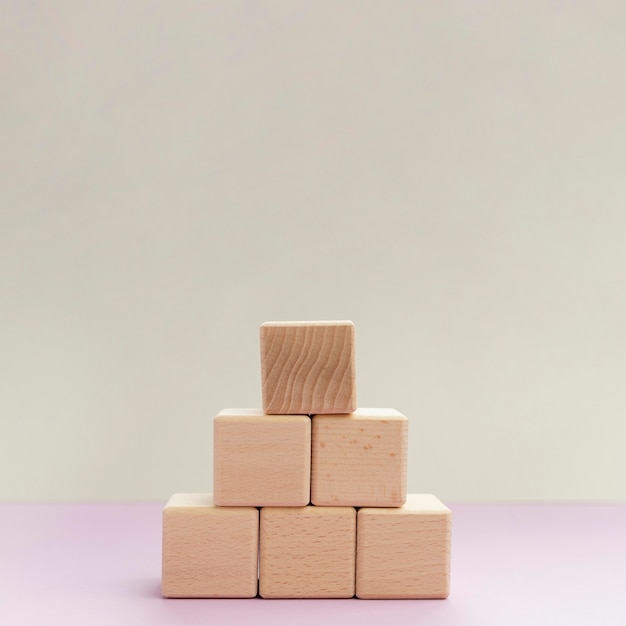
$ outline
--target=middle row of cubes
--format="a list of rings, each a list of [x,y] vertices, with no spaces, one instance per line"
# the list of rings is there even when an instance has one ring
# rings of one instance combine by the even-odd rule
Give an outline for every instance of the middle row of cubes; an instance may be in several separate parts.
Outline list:
[[[393,409],[359,409],[349,414],[303,416],[299,415],[269,415],[258,409],[225,409],[216,416],[214,423],[214,501],[217,506],[303,506],[309,503],[320,506],[393,507],[403,506],[406,498],[408,419]]]

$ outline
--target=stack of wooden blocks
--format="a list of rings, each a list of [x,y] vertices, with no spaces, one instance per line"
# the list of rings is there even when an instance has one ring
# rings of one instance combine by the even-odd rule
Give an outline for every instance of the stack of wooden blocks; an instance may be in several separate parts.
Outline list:
[[[272,322],[261,325],[261,352],[263,409],[226,409],[214,419],[214,494],[177,494],[171,497],[163,511],[163,553],[162,592],[165,597],[238,598],[322,598],[446,598],[449,592],[451,518],[449,509],[432,495],[406,494],[408,419],[394,409],[357,409],[354,358],[354,325],[350,322]]]

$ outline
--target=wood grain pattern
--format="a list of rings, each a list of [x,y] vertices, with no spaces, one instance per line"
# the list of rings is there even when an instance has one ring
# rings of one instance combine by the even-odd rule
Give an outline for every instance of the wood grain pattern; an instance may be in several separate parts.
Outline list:
[[[408,420],[404,415],[392,409],[359,409],[348,415],[314,415],[312,419],[312,445],[311,500],[314,505],[337,506],[370,506],[393,507],[402,505],[406,499]]]
[[[218,506],[303,506],[309,504],[310,492],[311,421],[308,416],[296,415],[265,415],[261,409],[224,409],[214,419],[214,497]]]
[[[367,599],[444,598],[449,594],[450,576],[451,511],[432,495],[410,494],[405,505],[400,508],[361,508],[358,513],[358,526],[356,580],[356,597]]]
[[[297,508],[261,508],[260,537],[260,572],[259,587],[260,595],[265,598],[351,598],[355,593],[356,510],[349,507],[317,507],[310,506]]]
[[[266,413],[279,414],[350,413],[356,408],[356,390],[354,358],[354,323],[347,321],[329,322],[267,322],[260,327],[263,408]]]
[[[258,542],[259,514],[257,509],[252,507],[228,508],[215,507],[211,494],[176,494],[171,497],[163,511],[162,592],[163,597],[176,598],[247,598],[256,596],[258,583]]]

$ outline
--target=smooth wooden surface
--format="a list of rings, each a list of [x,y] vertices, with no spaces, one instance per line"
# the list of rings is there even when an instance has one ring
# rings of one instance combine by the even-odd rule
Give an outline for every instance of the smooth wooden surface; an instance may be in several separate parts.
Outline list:
[[[257,590],[259,512],[253,507],[217,508],[210,494],[175,494],[169,500],[163,511],[162,556],[162,596],[172,598],[248,598],[256,596]]]
[[[363,508],[358,511],[358,527],[356,581],[356,596],[365,599],[447,598],[450,588],[451,511],[434,496],[423,494],[410,494],[404,507],[391,509]]]
[[[259,592],[263,598],[349,598],[354,595],[355,585],[356,511],[350,507],[318,507],[309,506],[297,508],[262,508],[260,518],[260,569]]]
[[[261,409],[224,409],[214,419],[214,498],[218,506],[305,506],[310,500],[311,419],[307,416],[265,415]]]
[[[348,321],[323,322],[266,322],[260,328],[263,407],[266,413],[283,414],[348,413],[356,408],[354,325]]]
[[[349,415],[315,415],[312,419],[312,437],[311,502],[316,505],[337,506],[381,506],[388,507],[401,506],[406,499],[408,421],[406,417],[393,409],[359,409]]]

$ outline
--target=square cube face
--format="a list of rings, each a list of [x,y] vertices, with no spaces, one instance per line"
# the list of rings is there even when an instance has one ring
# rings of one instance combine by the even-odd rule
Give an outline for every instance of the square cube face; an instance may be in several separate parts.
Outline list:
[[[360,409],[349,415],[315,415],[312,419],[312,445],[311,500],[314,505],[335,506],[369,506],[392,507],[401,506],[406,500],[408,424],[407,417],[392,409]]]
[[[356,391],[354,358],[354,323],[347,321],[323,322],[268,322],[263,324],[260,329],[263,408],[266,413],[282,414],[348,413],[356,409]]]
[[[216,508],[211,494],[176,494],[171,497],[163,511],[162,596],[172,598],[247,598],[256,596],[258,583],[258,542],[259,514],[257,509],[252,507],[230,508]]]
[[[349,507],[317,507],[310,506],[295,508],[261,508],[260,537],[260,566],[259,587],[260,595],[265,598],[350,598],[355,594],[356,510]]]
[[[310,502],[311,419],[307,416],[265,415],[261,409],[227,409],[220,412],[214,420],[214,498],[217,506],[305,506]]]
[[[358,513],[357,563],[356,570],[356,596],[365,599],[394,599],[445,598],[449,595],[450,572],[451,511],[434,496],[410,494],[405,505],[400,508],[361,508]]]

